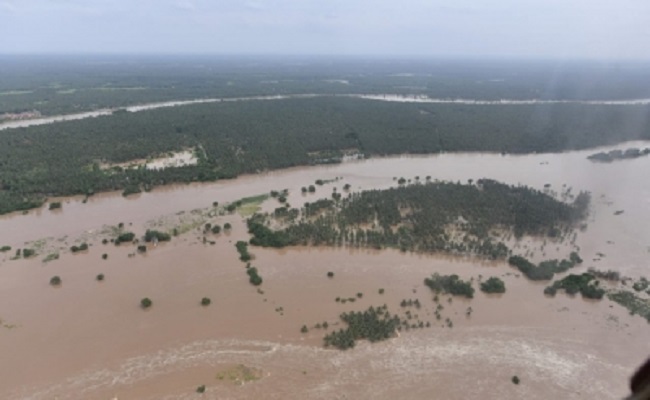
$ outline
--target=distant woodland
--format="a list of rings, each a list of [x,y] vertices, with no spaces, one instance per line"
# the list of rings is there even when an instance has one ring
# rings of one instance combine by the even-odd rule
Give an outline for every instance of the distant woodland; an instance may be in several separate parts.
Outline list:
[[[0,214],[39,207],[51,196],[87,194],[113,190],[135,193],[165,184],[234,178],[241,174],[301,165],[340,162],[343,155],[352,153],[365,157],[386,155],[470,151],[519,153],[552,152],[613,144],[628,140],[650,139],[650,105],[603,105],[568,103],[519,105],[478,105],[382,102],[337,96],[348,93],[424,95],[437,98],[500,99],[549,99],[572,100],[645,98],[650,96],[650,68],[640,68],[636,63],[615,68],[591,63],[566,63],[561,66],[542,62],[397,61],[348,59],[250,59],[130,57],[61,58],[0,56],[0,119],[14,113],[37,111],[44,115],[79,112],[107,107],[118,107],[149,102],[217,97],[318,93],[325,97],[266,101],[225,102],[158,109],[133,113],[118,109],[110,116],[0,131]],[[198,164],[154,171],[141,168],[124,168],[115,164],[168,155],[181,149],[194,151]]]
[[[338,162],[344,152],[358,152],[367,157],[405,153],[416,154],[464,151],[484,151],[518,153],[551,152],[610,144],[633,139],[650,138],[650,121],[645,117],[650,111],[649,106],[601,106],[572,104],[475,106],[443,104],[394,103],[339,97],[218,103],[168,108],[133,113],[119,112],[107,116],[4,131],[0,132],[0,214],[40,206],[48,196],[87,194],[110,190],[138,191],[173,182],[211,181],[235,177],[240,174],[303,165]],[[143,169],[101,168],[102,165],[164,155],[183,149],[195,149],[199,164],[155,171]]]

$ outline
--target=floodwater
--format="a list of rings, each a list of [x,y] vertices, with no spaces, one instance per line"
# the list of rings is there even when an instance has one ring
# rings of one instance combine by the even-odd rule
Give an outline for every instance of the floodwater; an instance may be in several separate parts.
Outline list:
[[[297,206],[324,196],[348,183],[356,190],[395,186],[393,178],[459,180],[490,178],[562,192],[563,185],[593,192],[592,212],[585,232],[578,232],[576,243],[585,261],[580,268],[616,269],[629,276],[649,275],[647,263],[650,240],[650,183],[645,177],[650,167],[650,157],[598,165],[585,158],[594,151],[506,157],[494,154],[447,154],[417,157],[380,158],[328,166],[295,168],[215,183],[165,187],[126,200],[116,193],[97,195],[83,203],[81,198],[63,199],[62,211],[41,210],[0,217],[0,245],[29,248],[37,239],[44,253],[30,260],[9,260],[11,254],[0,255],[0,399],[195,399],[198,385],[206,385],[205,398],[341,399],[406,397],[416,399],[623,398],[629,376],[650,352],[650,324],[607,300],[596,302],[560,295],[547,299],[542,293],[544,285],[530,282],[502,263],[483,263],[474,259],[349,249],[297,248],[279,250],[250,248],[263,280],[260,292],[247,281],[244,264],[237,259],[234,242],[246,238],[244,221],[239,215],[211,216],[208,222],[233,225],[232,232],[208,237],[215,244],[203,244],[201,232],[195,229],[139,255],[133,245],[101,245],[103,227],[121,222],[140,235],[158,217],[185,218],[194,209],[209,209],[214,201],[223,203],[274,190],[290,189],[289,202]],[[403,314],[401,299],[419,299],[422,309],[408,309],[433,327],[401,332],[399,337],[378,344],[359,343],[355,349],[343,352],[321,348],[324,331],[312,327],[325,321],[336,330],[339,313],[387,304],[391,312]],[[500,275],[506,283],[507,293],[491,297],[477,291],[473,300],[442,297],[442,322],[434,318],[435,302],[422,280],[434,272],[458,274],[467,279]],[[258,380],[239,385],[222,375],[240,363],[259,372]],[[318,188],[316,194],[301,195],[300,188],[320,179],[341,178]],[[72,255],[66,249],[83,238],[92,245],[89,251]],[[58,261],[42,262],[45,252],[61,249]],[[150,310],[140,310],[139,301],[146,296],[154,302]],[[60,288],[51,287],[48,280],[56,274],[64,280]],[[353,303],[341,304],[334,299],[354,297],[364,294]],[[198,305],[204,295],[213,299],[209,307]],[[273,210],[276,201],[270,198],[262,207]],[[453,320],[453,328],[441,326],[446,318]],[[520,376],[521,385],[511,384],[512,375]],[[307,335],[299,332],[303,323],[311,328]],[[94,280],[98,273],[106,274],[103,283]],[[615,148],[647,145],[631,142]]]
[[[159,102],[149,103],[122,107],[129,112],[137,112],[161,108],[210,103],[223,102],[256,101],[265,101],[289,99],[303,99],[321,97],[349,97],[370,100],[406,103],[459,104],[470,105],[525,105],[548,104],[574,104],[597,105],[645,105],[650,104],[650,99],[604,100],[541,100],[537,99],[521,100],[506,99],[492,100],[483,100],[456,98],[433,98],[421,95],[371,94],[341,94],[337,95],[321,94],[293,94],[289,95],[276,95],[221,98],[209,98]],[[103,109],[87,112],[5,122],[0,124],[0,130],[49,124],[58,122],[85,119],[112,114],[117,108]]]

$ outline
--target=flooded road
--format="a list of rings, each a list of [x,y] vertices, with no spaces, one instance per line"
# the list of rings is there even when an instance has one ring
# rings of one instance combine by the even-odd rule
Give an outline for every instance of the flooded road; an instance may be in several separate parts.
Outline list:
[[[253,263],[265,281],[259,289],[249,284],[243,263],[238,260],[234,242],[247,239],[243,218],[237,214],[205,217],[212,223],[232,223],[232,232],[209,236],[205,244],[196,226],[169,242],[137,255],[135,245],[101,244],[110,231],[103,227],[121,222],[138,234],[166,215],[170,220],[205,214],[190,212],[269,191],[290,189],[289,202],[297,206],[324,196],[348,183],[356,190],[396,186],[393,178],[457,180],[488,178],[560,192],[564,185],[592,192],[592,210],[586,231],[578,233],[576,242],[585,261],[577,270],[612,268],[630,276],[647,275],[650,240],[650,182],[645,177],[650,167],[650,157],[599,165],[586,159],[593,151],[507,157],[494,154],[445,154],[428,156],[380,158],[328,166],[297,168],[213,183],[161,188],[126,199],[117,193],[97,195],[84,204],[81,198],[63,199],[62,211],[40,210],[0,217],[0,245],[47,248],[30,260],[10,260],[13,252],[0,254],[0,399],[195,399],[198,385],[206,385],[205,398],[234,399],[408,398],[575,399],[624,397],[629,376],[650,352],[650,324],[607,300],[596,302],[560,294],[550,299],[541,294],[545,284],[529,282],[504,263],[484,263],[474,259],[351,249],[295,248],[278,251],[251,247]],[[361,341],[355,349],[343,352],[321,348],[324,330],[315,328],[316,323],[328,322],[329,330],[340,329],[339,313],[387,304],[391,312],[404,314],[400,301],[417,298],[423,307],[409,310],[432,327],[402,332],[398,338],[373,345]],[[472,300],[442,298],[442,321],[435,319],[433,296],[421,282],[433,273],[456,273],[465,279],[498,276],[506,282],[507,292],[499,297],[478,292]],[[302,194],[300,189],[319,179],[338,179],[318,187],[316,194]],[[72,255],[66,248],[85,239],[91,244],[89,251]],[[149,311],[138,307],[143,296],[153,299]],[[46,263],[41,260],[51,251],[59,252],[60,258]],[[55,275],[62,277],[61,287],[51,287],[48,280]],[[354,303],[340,304],[335,298],[358,297]],[[205,295],[213,301],[207,308],[198,304]],[[255,372],[238,376],[239,364]],[[279,204],[270,198],[262,207],[272,209]],[[510,383],[514,374],[522,380],[520,386]],[[446,317],[453,321],[453,329],[442,325]],[[300,333],[301,325],[309,326],[309,333]],[[100,272],[106,276],[103,282],[95,281]],[[616,148],[646,145],[629,143]]]

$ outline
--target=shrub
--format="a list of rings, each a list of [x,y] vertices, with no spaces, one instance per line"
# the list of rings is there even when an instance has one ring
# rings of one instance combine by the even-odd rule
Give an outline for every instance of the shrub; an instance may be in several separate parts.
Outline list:
[[[54,286],[58,286],[61,285],[62,281],[60,277],[59,276],[55,276],[50,279],[50,285]]]
[[[205,392],[206,388],[206,386],[205,385],[201,385],[197,387],[196,391],[197,393],[201,393],[201,394]]]
[[[327,277],[332,278],[334,277],[334,273],[331,271],[330,270],[327,274]]]
[[[145,253],[147,252],[147,248],[146,245],[140,245],[137,247],[137,251],[140,253]]]
[[[49,210],[51,210],[60,209],[62,206],[61,202],[51,202],[49,205]]]
[[[261,285],[263,281],[256,268],[252,267],[247,269],[247,273],[249,276],[249,282],[254,285],[257,286]]]
[[[500,278],[496,277],[491,277],[480,284],[481,290],[486,293],[505,293],[506,289],[505,288],[505,283]]]
[[[105,252],[103,255],[102,253],[102,259],[105,260],[109,257],[108,256]]]
[[[151,307],[153,303],[152,300],[147,297],[146,297],[142,299],[141,300],[140,304],[142,309],[147,309]]]
[[[0,247],[0,252],[7,252],[11,250],[11,246],[9,246],[5,245],[5,246]]]
[[[207,297],[203,297],[201,301],[201,305],[203,306],[207,306],[211,304],[211,299]]]
[[[77,246],[75,245],[71,246],[70,250],[72,253],[76,253],[81,251],[85,251],[88,250],[89,247],[87,243],[83,243],[79,246]]]
[[[237,250],[240,255],[240,260],[244,262],[250,261],[252,257],[248,251],[248,243],[247,243],[243,241],[237,241],[235,245],[235,246]]]
[[[440,292],[464,296],[468,298],[473,298],[474,290],[472,287],[470,282],[466,282],[458,278],[458,275],[440,275],[436,273],[430,278],[426,278],[424,281],[425,285],[435,292],[440,294]]]
[[[518,385],[520,383],[520,379],[516,375],[512,377],[512,382],[516,385]]]
[[[146,242],[150,242],[154,240],[154,239],[161,242],[166,241],[170,241],[172,236],[166,233],[155,230],[147,230],[144,237],[145,241]]]
[[[214,234],[219,234],[221,231],[221,226],[219,225],[214,225],[213,227],[212,225],[211,232]]]
[[[36,254],[35,250],[31,249],[23,249],[23,256],[24,258],[28,258],[34,256]]]
[[[225,229],[223,230],[231,230],[232,228],[231,224],[229,223],[225,223],[223,228]]]
[[[115,239],[115,244],[118,245],[122,243],[131,242],[135,239],[135,234],[131,232],[125,232],[121,234]]]
[[[103,273],[102,275],[101,273],[97,275],[96,278],[97,281],[103,281],[105,277]]]

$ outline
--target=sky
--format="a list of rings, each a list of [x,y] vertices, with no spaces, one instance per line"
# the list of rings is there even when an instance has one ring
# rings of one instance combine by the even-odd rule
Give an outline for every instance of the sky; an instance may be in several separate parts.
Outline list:
[[[302,55],[375,55],[415,57],[491,57],[501,58],[630,59],[650,60],[650,0],[0,0],[0,53],[106,53]]]

